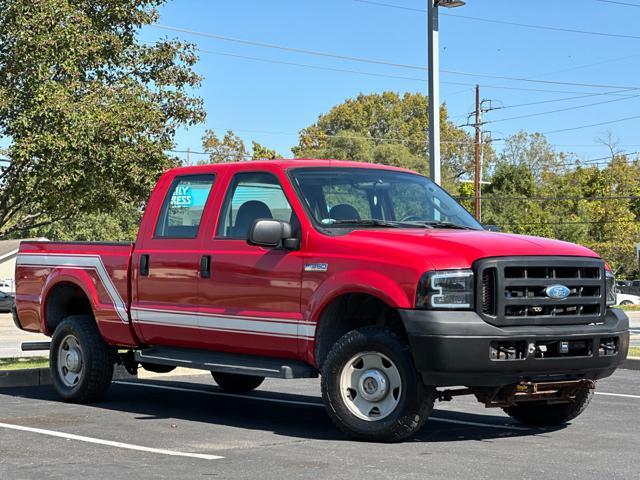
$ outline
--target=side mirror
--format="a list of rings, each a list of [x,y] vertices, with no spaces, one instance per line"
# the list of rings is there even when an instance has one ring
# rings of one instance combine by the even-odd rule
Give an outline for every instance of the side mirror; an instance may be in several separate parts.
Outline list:
[[[287,249],[294,249],[298,248],[298,239],[293,238],[292,228],[290,223],[272,219],[257,219],[253,223],[248,236],[247,241],[250,245],[254,245],[269,248],[276,248],[282,246]]]
[[[502,230],[499,226],[495,225],[482,225],[483,227],[486,231],[497,232],[502,232]]]

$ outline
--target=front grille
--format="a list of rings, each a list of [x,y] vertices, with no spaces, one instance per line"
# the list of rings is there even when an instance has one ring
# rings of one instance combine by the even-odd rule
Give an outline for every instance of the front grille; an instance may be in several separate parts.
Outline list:
[[[484,259],[477,262],[474,266],[478,280],[477,305],[478,313],[487,321],[496,325],[547,325],[599,323],[603,320],[606,309],[604,264],[601,260],[578,257],[503,257],[491,259]],[[569,297],[562,299],[552,299],[547,294],[547,288],[554,285],[563,285],[569,289]]]

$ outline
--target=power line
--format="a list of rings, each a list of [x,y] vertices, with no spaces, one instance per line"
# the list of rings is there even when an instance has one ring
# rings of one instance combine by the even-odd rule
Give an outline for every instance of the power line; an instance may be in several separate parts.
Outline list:
[[[156,24],[152,26],[157,28],[223,41],[286,51],[290,52],[343,60],[417,70],[423,71],[427,71],[427,67],[418,65],[396,63],[382,60],[338,54],[334,53],[300,48],[249,40],[210,33],[164,25]],[[443,73],[475,77],[479,77],[546,84],[601,88],[610,88],[624,90],[639,90],[640,86],[628,86],[559,81],[529,79],[521,77],[513,77],[458,71],[446,70],[442,70]]]
[[[482,196],[481,200],[497,200],[502,201],[506,200],[523,201],[599,201],[622,200],[639,200],[640,196],[602,196],[580,197],[571,196],[561,197],[551,197],[547,196],[533,197],[520,197],[498,196]],[[467,196],[463,197],[457,196],[456,199],[461,200],[472,200],[475,198]]]
[[[579,99],[592,97],[597,96],[608,96],[612,94],[612,92],[603,92],[601,93],[595,93],[568,97],[557,99],[537,101],[519,104],[510,105],[495,107],[494,110],[501,110],[513,108],[518,108],[550,103],[554,103],[574,100]],[[623,99],[632,98],[635,96],[633,95],[625,95]]]
[[[636,115],[638,116],[633,116],[614,120],[592,124],[573,127],[542,132],[541,133],[545,135],[564,132],[577,130],[581,129],[594,127],[606,125],[623,122],[631,120],[640,119],[640,115]]]
[[[640,221],[636,220],[607,220],[601,221],[595,220],[593,221],[573,221],[551,222],[529,223],[520,223],[512,222],[502,223],[502,225],[509,226],[550,226],[571,225],[594,224],[621,224],[636,223],[640,223]]]
[[[450,17],[459,18],[495,24],[515,26],[533,29],[555,31],[559,32],[572,33],[596,36],[629,39],[640,40],[640,36],[634,35],[610,33],[608,32],[600,32],[577,29],[573,29],[543,25],[528,24],[494,19],[490,19],[478,17],[446,13],[441,14],[441,15]]]
[[[446,13],[439,14],[445,16],[470,20],[488,23],[513,26],[525,28],[554,31],[568,33],[572,33],[588,35],[640,40],[640,36],[605,32],[601,32],[544,25],[528,24],[502,20],[456,14]],[[381,2],[365,0],[353,0],[359,3],[369,4],[379,6],[403,10],[426,13],[425,9],[412,8]],[[611,0],[596,0],[608,3],[616,3],[639,7],[640,5],[629,4],[622,2],[618,2]]]
[[[516,116],[498,119],[485,122],[486,124],[496,123],[514,120],[534,117],[569,111],[600,105],[612,103],[630,99],[631,98],[636,98],[640,97],[640,95],[634,95],[627,98],[620,98],[604,101],[587,104],[559,109]]]
[[[421,82],[425,82],[426,78],[404,76],[356,70],[322,66],[302,63],[277,60],[260,57],[250,56],[226,52],[208,50],[197,47],[199,52],[209,54],[267,63],[278,64],[329,71],[387,78],[406,80]],[[496,85],[488,85],[480,84],[484,88],[490,88],[531,92],[581,94],[574,97],[538,102],[534,102],[514,106],[526,106],[541,103],[548,103],[595,96],[620,96],[627,99],[630,96],[623,93],[625,89],[619,91],[607,92],[583,92],[562,90],[538,89],[511,87]],[[458,85],[463,86],[474,87],[475,84],[451,81],[441,81],[442,84]],[[503,108],[512,108],[511,107],[501,107]]]
[[[515,87],[511,87],[503,85],[493,85],[481,84],[481,87],[486,88],[484,89],[490,88],[507,90],[522,91],[530,92],[551,93],[581,94],[587,94],[590,92],[585,92],[565,90],[556,90],[532,88]],[[621,92],[627,91],[629,89],[623,89],[617,93],[601,93],[604,94],[614,96],[628,96]],[[459,82],[453,82],[449,81],[445,83],[452,84],[465,85],[471,88],[476,84],[471,84]],[[594,95],[599,93],[592,92]]]
[[[384,7],[392,8],[401,10],[417,12],[426,13],[427,11],[426,9],[414,8],[397,5],[380,2],[375,1],[363,0],[352,0],[359,3],[367,4]]]
[[[210,54],[230,57],[249,60],[275,64],[279,64],[307,68],[337,72],[342,73],[347,73],[370,76],[398,79],[422,82],[423,83],[427,81],[427,78],[411,77],[396,75],[361,71],[357,70],[345,69],[307,64],[296,62],[292,62],[262,58],[260,57],[248,56],[225,52],[213,51],[198,48],[199,52]],[[448,82],[440,82],[444,84]]]
[[[209,156],[210,154],[211,153],[194,151],[189,149],[185,150],[182,150],[168,149],[167,152],[176,153],[189,154],[200,155],[204,155]]]
[[[612,88],[625,91],[632,90],[636,90],[640,89],[640,86],[628,86],[604,84],[573,82],[563,81],[545,80],[521,77],[514,77],[488,74],[473,72],[469,72],[450,70],[442,70],[442,72],[455,75],[475,77],[488,78],[503,80],[516,81],[545,84],[562,85],[586,87],[599,88]]]
[[[265,48],[276,49],[291,52],[350,61],[388,66],[418,70],[428,70],[424,67],[415,65],[403,64],[380,60],[338,54],[281,45],[255,41],[204,32],[197,31],[160,24],[156,24],[152,27],[209,38],[217,40],[254,46]]]
[[[613,0],[594,0],[603,3],[615,4],[618,5],[634,7],[640,8],[640,5],[631,3]]]

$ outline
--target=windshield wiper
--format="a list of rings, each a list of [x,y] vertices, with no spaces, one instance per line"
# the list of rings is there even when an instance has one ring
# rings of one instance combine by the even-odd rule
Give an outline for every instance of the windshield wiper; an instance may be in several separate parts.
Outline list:
[[[457,224],[449,222],[443,221],[420,221],[418,222],[410,222],[417,225],[421,225],[426,227],[437,228],[462,229],[467,230],[479,230],[469,226]]]
[[[428,228],[428,226],[409,222],[388,221],[376,219],[354,219],[352,220],[334,220],[325,223],[323,222],[323,226],[333,226],[337,225],[342,226],[342,225],[349,226],[347,225],[362,226],[370,226],[390,228],[396,228],[409,227],[413,228],[420,227]]]

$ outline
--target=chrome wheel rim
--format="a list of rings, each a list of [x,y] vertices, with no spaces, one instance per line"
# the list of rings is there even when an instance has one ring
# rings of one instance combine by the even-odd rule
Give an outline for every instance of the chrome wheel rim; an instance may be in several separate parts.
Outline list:
[[[396,409],[402,394],[402,382],[399,370],[387,356],[377,352],[364,352],[356,355],[349,360],[343,368],[340,377],[340,393],[343,401],[349,410],[357,417],[366,421],[378,421],[387,417]]]
[[[59,377],[65,386],[72,388],[76,386],[79,382],[83,372],[83,358],[82,349],[78,340],[74,335],[67,335],[62,341],[58,350],[57,360],[57,368]]]

